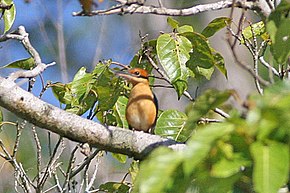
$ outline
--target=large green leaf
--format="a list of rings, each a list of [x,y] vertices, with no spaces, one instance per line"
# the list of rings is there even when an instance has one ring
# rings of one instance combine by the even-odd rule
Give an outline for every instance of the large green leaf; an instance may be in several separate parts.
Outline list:
[[[194,71],[196,67],[208,68],[212,68],[210,67],[214,66],[215,62],[213,54],[212,54],[210,46],[209,46],[206,38],[202,35],[198,33],[194,32],[188,32],[181,34],[185,37],[191,42],[193,49],[193,50],[190,54],[190,59],[186,64],[190,69]]]
[[[223,28],[232,21],[230,20],[232,19],[225,17],[219,17],[221,18],[216,18],[210,22],[206,28],[202,31],[202,34],[206,37],[210,37],[214,35],[215,33]]]
[[[170,81],[174,82],[178,80],[182,80],[186,81],[187,79],[188,74],[187,69],[185,64],[189,59],[189,53],[192,49],[192,47],[190,41],[186,38],[182,36],[180,36],[175,33],[171,34],[162,34],[157,40],[157,54],[159,58],[160,62],[160,63],[169,77]]]
[[[1,3],[3,3],[7,5],[9,5],[13,4],[11,8],[9,10],[5,10],[3,17],[4,21],[4,25],[5,25],[4,29],[4,33],[6,33],[11,28],[13,24],[15,19],[16,11],[15,5],[12,0],[2,0]]]
[[[35,62],[33,58],[30,57],[30,58],[23,59],[15,61],[0,68],[17,68],[25,70],[30,70],[35,66]]]
[[[165,111],[164,111],[160,114],[158,119],[154,130],[155,134],[174,139],[174,140],[179,141],[184,141],[189,138],[188,137],[190,133],[188,134],[186,130],[184,128],[187,117],[185,114],[179,111],[175,110],[167,110]]]
[[[251,148],[251,152],[254,159],[254,169],[253,174],[254,188],[257,193],[269,193],[278,192],[279,188],[286,184],[289,172],[289,145],[280,143],[272,141],[265,144],[259,142],[253,143],[250,148]]]

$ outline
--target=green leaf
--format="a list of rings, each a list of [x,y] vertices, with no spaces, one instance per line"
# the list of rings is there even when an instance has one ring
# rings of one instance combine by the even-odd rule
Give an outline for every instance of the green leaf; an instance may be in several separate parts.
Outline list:
[[[192,48],[191,44],[187,38],[176,34],[163,34],[157,38],[157,53],[161,64],[167,74],[168,75],[171,82],[174,82],[178,80],[182,80],[186,81],[188,76],[187,69],[185,64],[189,59],[189,52],[190,52]]]
[[[196,77],[194,78],[198,79],[198,76],[201,76],[207,79],[208,80],[210,80],[212,75],[214,71],[214,67],[208,68],[204,68],[197,66],[195,72],[194,70]]]
[[[120,78],[116,77],[114,73],[108,68],[108,65],[103,65],[99,64],[98,68],[98,72],[94,76],[96,79],[96,83],[95,87],[98,94],[98,99],[99,105],[98,103],[99,108],[101,111],[105,111],[111,109],[112,109],[119,97],[120,93],[123,88],[121,85],[122,84],[122,80]]]
[[[114,153],[112,153],[112,157],[113,157],[119,161],[121,163],[126,163],[127,159],[127,156],[122,154]]]
[[[91,73],[86,73],[86,68],[82,67],[75,75],[73,80],[70,84],[70,90],[72,98],[71,102],[67,105],[65,109],[69,112],[71,112],[80,115],[84,114],[88,109],[92,107],[95,102],[96,102],[97,96],[96,92],[93,91],[92,88],[95,83],[95,79],[94,81],[93,76]]]
[[[172,84],[176,91],[178,96],[178,99],[180,99],[180,98],[183,94],[184,92],[187,88],[187,81],[182,80],[178,80],[172,83]]]
[[[127,185],[122,183],[116,182],[108,182],[104,184],[102,184],[100,185],[99,190],[102,191],[112,193],[118,192],[119,193],[127,193],[129,191],[130,187]]]
[[[167,22],[173,29],[177,29],[179,26],[179,22],[172,18],[173,17],[169,17],[167,18]]]
[[[128,128],[128,124],[125,116],[126,106],[128,102],[128,99],[124,96],[120,96],[115,104],[114,108],[112,109],[114,109],[114,113],[112,113],[116,116],[117,122],[117,126],[120,127],[124,128]]]
[[[192,26],[186,25],[185,25],[178,27],[177,30],[178,33],[193,32],[194,30]]]
[[[249,166],[251,162],[242,157],[241,154],[236,154],[238,153],[234,154],[233,158],[229,159],[230,158],[223,157],[216,163],[212,166],[212,169],[211,173],[213,177],[224,178],[226,178],[236,174],[240,172],[242,167],[244,167]]]
[[[231,22],[231,19],[226,17],[219,17],[221,18],[217,18],[211,21],[208,25],[202,32],[202,33],[205,37],[209,37],[213,36],[216,32],[220,30],[226,26]]]
[[[184,130],[185,123],[187,119],[187,116],[183,113],[179,111],[175,110],[168,110],[164,111],[160,114],[156,124],[154,132],[158,135],[176,140],[177,141],[184,141],[188,138],[189,134]]]
[[[263,21],[261,21],[256,23],[255,23],[249,26],[242,30],[243,37],[247,40],[251,40],[255,34],[256,37],[258,37],[265,33],[265,26]],[[241,43],[244,43],[244,40],[242,39]],[[253,30],[254,34],[252,32]]]
[[[140,170],[138,175],[136,181],[133,192],[144,193],[151,193],[156,192],[161,193],[166,192],[166,189],[170,189],[173,186],[179,184],[174,184],[173,175],[177,172],[176,170],[182,161],[182,157],[175,152],[169,149],[164,147],[160,147],[153,151],[148,158],[141,163]],[[180,187],[182,186],[177,186]]]
[[[188,142],[188,146],[184,153],[186,156],[184,162],[184,172],[189,176],[194,170],[198,163],[205,159],[205,158],[208,154],[210,150],[213,146],[215,141],[229,134],[234,130],[234,126],[232,124],[224,123],[212,123],[214,124],[210,124],[203,128],[197,131],[191,138]]]
[[[280,25],[277,30],[277,32],[275,38],[275,43],[272,44],[272,49],[275,60],[279,63],[283,64],[287,62],[289,57],[290,57],[290,32],[289,28],[290,24],[290,19],[285,19],[287,20],[282,21]]]
[[[263,144],[259,142],[256,142],[251,145],[251,152],[254,159],[254,169],[253,174],[254,188],[257,193],[269,193],[278,192],[279,188],[286,184],[289,172],[289,145],[280,143],[272,141],[267,144]]]
[[[67,84],[63,84],[58,82],[56,83],[54,83],[49,86],[53,89],[52,90],[54,95],[61,103],[66,104],[70,104],[72,99],[71,90],[71,85]]]
[[[17,68],[25,70],[31,70],[34,66],[35,68],[35,63],[34,59],[30,57],[30,58],[23,59],[16,61],[13,62],[2,67],[0,68]]]
[[[225,67],[225,64],[224,59],[220,53],[216,52],[213,53],[214,60],[215,62],[214,61],[214,66],[227,78],[228,78],[227,75],[227,71]]]
[[[204,68],[211,68],[215,63],[214,57],[213,57],[210,46],[209,46],[206,38],[202,35],[198,33],[194,32],[189,32],[181,34],[185,37],[191,42],[193,49],[193,50],[190,54],[190,59],[186,64],[193,72],[197,66]]]
[[[13,4],[11,8],[9,10],[5,10],[3,17],[4,21],[4,26],[5,24],[4,30],[4,34],[11,28],[14,22],[16,13],[15,5],[12,0],[2,0],[1,3],[3,3],[7,5],[9,5]]]
[[[287,57],[289,57],[290,47],[289,49],[290,37],[290,33],[288,29],[290,20],[288,16],[290,8],[290,2],[286,0],[282,0],[280,4],[278,6],[270,15],[266,23],[266,29],[270,36],[272,43],[271,50],[274,56],[275,60],[279,63],[284,63],[287,61]]]

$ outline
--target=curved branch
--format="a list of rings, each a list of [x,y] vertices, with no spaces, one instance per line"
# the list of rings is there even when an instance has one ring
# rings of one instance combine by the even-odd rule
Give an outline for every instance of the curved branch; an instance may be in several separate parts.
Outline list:
[[[183,149],[186,144],[180,144],[173,140],[163,138],[159,136],[115,127],[110,126],[106,127],[100,124],[65,111],[49,104],[39,99],[30,93],[17,86],[13,81],[0,77],[0,105],[24,119],[39,127],[58,134],[71,140],[84,143],[87,142],[93,147],[112,152],[125,154],[126,155],[131,156],[137,159],[141,159],[158,146],[167,146],[173,149]]]

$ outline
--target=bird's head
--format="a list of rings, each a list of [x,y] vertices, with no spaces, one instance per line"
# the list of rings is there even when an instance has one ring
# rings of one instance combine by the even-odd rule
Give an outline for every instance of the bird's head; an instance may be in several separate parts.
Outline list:
[[[124,78],[129,81],[129,82],[133,84],[133,86],[139,83],[149,84],[148,77],[148,72],[146,70],[139,68],[134,68],[126,71],[118,72],[117,75]]]

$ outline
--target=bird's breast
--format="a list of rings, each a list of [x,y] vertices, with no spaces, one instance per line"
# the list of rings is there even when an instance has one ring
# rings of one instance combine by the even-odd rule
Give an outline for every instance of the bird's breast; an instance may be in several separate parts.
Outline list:
[[[138,130],[146,132],[154,125],[156,117],[156,114],[157,108],[154,102],[154,97],[149,85],[139,85],[137,84],[132,88],[126,110],[126,117],[129,125],[136,130]]]

